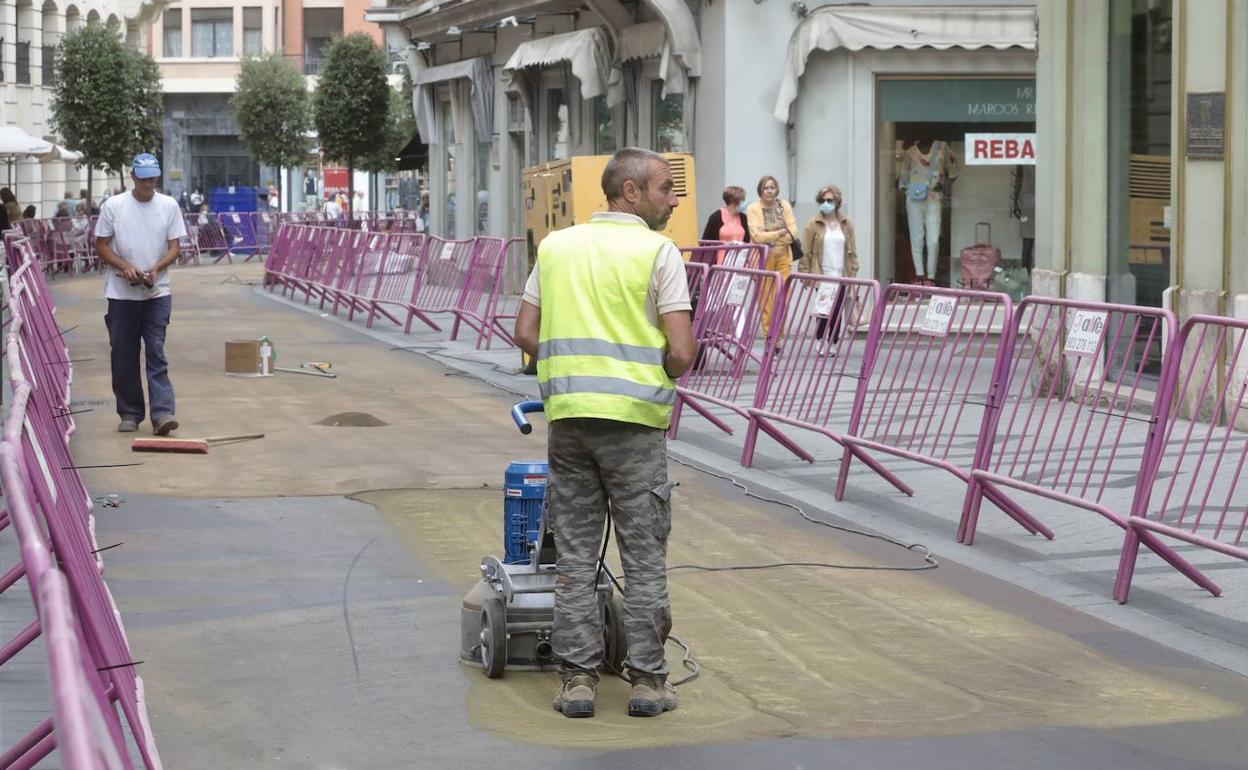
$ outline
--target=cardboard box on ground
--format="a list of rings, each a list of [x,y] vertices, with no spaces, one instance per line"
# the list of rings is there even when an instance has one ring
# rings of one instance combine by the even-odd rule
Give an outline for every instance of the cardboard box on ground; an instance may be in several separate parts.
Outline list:
[[[274,346],[266,336],[255,340],[230,340],[225,342],[225,370],[227,374],[242,376],[273,376],[276,357]]]

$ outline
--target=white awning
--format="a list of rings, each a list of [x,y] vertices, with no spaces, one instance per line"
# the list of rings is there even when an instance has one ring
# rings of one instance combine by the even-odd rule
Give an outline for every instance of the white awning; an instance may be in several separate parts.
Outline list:
[[[524,42],[518,46],[503,68],[505,82],[510,80],[516,72],[531,68],[539,68],[566,62],[570,64],[573,76],[580,82],[581,96],[585,99],[591,99],[606,93],[611,61],[607,37],[601,28],[594,27],[555,35]]]
[[[658,77],[663,83],[662,96],[685,93],[688,87],[687,70],[678,62],[671,45],[667,29],[662,21],[653,21],[631,25],[620,30],[617,43],[616,64],[609,77],[607,103],[613,107],[626,99],[622,72],[618,66],[628,62],[659,59]]]
[[[2,126],[0,130],[0,156],[17,157],[40,156],[54,151],[55,144],[30,135],[17,126]]]
[[[779,90],[774,114],[777,119],[788,122],[791,105],[798,93],[798,84],[810,55],[815,50],[831,51],[839,48],[854,51],[870,48],[882,50],[930,48],[940,50],[955,48],[973,49],[988,48],[1000,49],[1019,48],[1034,50],[1036,45],[1035,8],[1026,6],[968,7],[867,7],[826,6],[811,12],[798,27],[790,41],[785,73]]]
[[[646,0],[646,4],[661,18],[666,30],[671,53],[677,57],[689,76],[696,77],[700,76],[701,55],[700,40],[693,15],[685,0]]]
[[[54,162],[76,162],[82,159],[82,153],[70,150],[58,144],[52,143],[52,151],[38,156],[41,162],[45,163]]]
[[[667,35],[665,27],[659,20],[631,25],[620,30],[618,41],[617,60],[624,62],[660,58],[667,43]]]
[[[431,95],[427,92],[433,84],[466,78],[471,84],[471,100],[475,131],[478,141],[482,143],[490,141],[493,132],[494,86],[490,61],[483,56],[437,66],[417,66],[412,73],[413,85],[413,108],[418,131],[426,144],[436,143],[436,133],[434,127]],[[413,49],[410,53],[409,62],[413,56],[423,64],[420,54]]]

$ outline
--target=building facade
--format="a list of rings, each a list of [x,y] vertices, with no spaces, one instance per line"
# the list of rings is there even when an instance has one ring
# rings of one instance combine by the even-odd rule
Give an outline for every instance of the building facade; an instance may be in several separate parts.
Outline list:
[[[1037,4],[1041,45],[1038,59],[1039,139],[1045,159],[1037,179],[1037,286],[1044,294],[1166,307],[1182,318],[1202,312],[1248,318],[1248,101],[1248,2],[1241,0],[1043,0]]]
[[[831,183],[844,191],[846,210],[856,223],[864,274],[894,281],[914,277],[911,217],[901,181],[912,146],[930,153],[933,142],[951,163],[934,185],[948,189],[932,197],[922,216],[922,264],[932,260],[937,280],[948,286],[960,282],[960,250],[990,237],[1012,265],[1027,265],[1034,257],[1029,212],[1035,180],[1034,156],[1015,163],[965,164],[966,135],[1035,135],[1035,10],[1030,3],[997,2],[969,8],[963,3],[880,2],[871,5],[687,0],[647,0],[640,2],[517,1],[444,5],[426,2],[393,3],[367,13],[385,28],[391,47],[405,46],[414,82],[418,128],[428,145],[432,231],[463,236],[479,231],[513,235],[524,231],[523,168],[569,156],[606,153],[628,144],[694,154],[700,222],[719,206],[724,186],[741,185],[752,197],[762,175],[775,175],[801,220],[814,215],[816,190]]]
[[[740,185],[750,196],[762,174],[774,175],[802,221],[814,214],[816,189],[837,184],[856,228],[863,274],[885,281],[909,281],[924,273],[941,286],[987,286],[1020,297],[1030,292],[1169,307],[1184,317],[1197,311],[1248,314],[1248,74],[1248,0],[1040,0],[1036,2],[790,2],[786,0],[502,0],[453,4],[413,0],[389,0],[367,11],[385,29],[391,48],[403,47],[415,83],[418,125],[428,148],[433,231],[462,237],[481,231],[508,236],[525,233],[523,168],[563,157],[608,152],[627,144],[694,153],[699,219],[715,210],[725,185]],[[977,272],[977,256],[999,252],[996,272]],[[913,200],[923,187],[938,188],[936,196]]]
[[[61,38],[85,24],[105,24],[132,46],[146,48],[151,21],[158,12],[160,2],[109,0],[0,0],[0,125],[15,125],[31,135],[64,144],[51,130],[55,52]],[[42,163],[34,159],[19,159],[7,165],[4,184],[12,189],[22,206],[35,205],[38,216],[51,216],[67,191],[72,191],[75,197],[87,186],[87,171],[64,161]],[[94,195],[98,197],[110,184],[98,171],[93,176]]]
[[[244,57],[278,52],[289,58],[307,77],[309,90],[313,89],[332,38],[361,31],[381,42],[381,28],[364,20],[364,0],[175,0],[158,16],[153,27],[151,50],[160,68],[165,96],[164,189],[176,197],[197,189],[207,196],[210,190],[235,186],[266,188],[272,182],[285,190],[283,208],[302,207],[307,169],[273,169],[259,165],[241,141],[230,103]],[[314,157],[309,161],[320,192],[321,167]]]

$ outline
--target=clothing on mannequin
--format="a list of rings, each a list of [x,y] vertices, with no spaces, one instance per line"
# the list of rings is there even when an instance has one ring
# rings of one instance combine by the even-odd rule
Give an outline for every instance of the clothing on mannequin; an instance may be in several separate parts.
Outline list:
[[[1014,168],[1011,175],[1012,191],[1011,216],[1019,221],[1020,236],[1022,240],[1021,262],[1023,267],[1029,270],[1034,267],[1035,215],[1035,166],[1021,165]]]
[[[911,254],[917,280],[935,279],[939,256],[939,241],[943,215],[942,204],[951,182],[958,174],[956,157],[946,142],[938,140],[919,140],[909,145],[903,152],[899,186],[905,195]]]

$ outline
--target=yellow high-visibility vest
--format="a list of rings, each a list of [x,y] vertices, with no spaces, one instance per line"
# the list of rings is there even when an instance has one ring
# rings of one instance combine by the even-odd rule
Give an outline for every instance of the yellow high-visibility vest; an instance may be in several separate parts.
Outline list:
[[[654,264],[660,249],[671,240],[640,223],[593,220],[587,223],[550,233],[539,245],[537,262],[541,297],[539,346],[537,362],[538,379],[547,419],[584,418],[608,419],[667,429],[675,399],[674,385],[663,367],[667,338],[647,317],[646,304]]]

